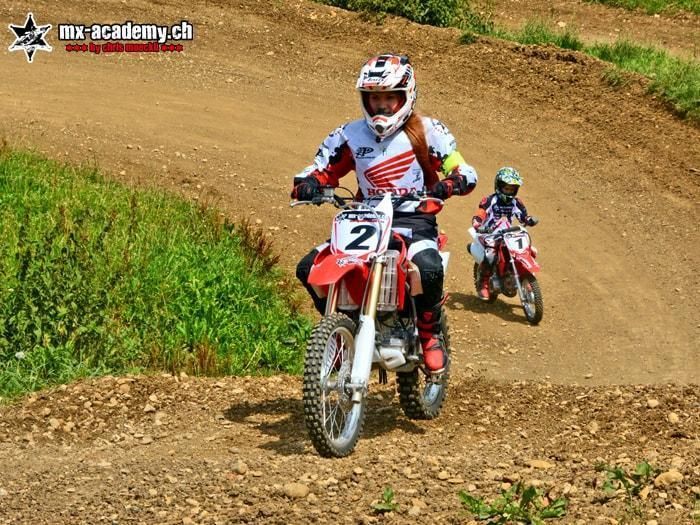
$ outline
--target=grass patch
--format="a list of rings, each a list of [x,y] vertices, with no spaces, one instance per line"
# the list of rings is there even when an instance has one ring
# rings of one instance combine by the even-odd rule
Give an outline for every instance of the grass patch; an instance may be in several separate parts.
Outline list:
[[[584,44],[575,33],[567,29],[560,31],[554,31],[550,29],[547,23],[541,20],[530,20],[518,31],[511,33],[500,31],[497,36],[518,42],[527,45],[553,45],[561,48],[579,51],[584,49]]]
[[[465,491],[460,491],[459,496],[463,506],[479,520],[489,520],[488,523],[496,525],[504,525],[512,523],[521,523],[535,525],[543,525],[546,519],[556,519],[566,515],[568,501],[564,498],[559,498],[552,502],[543,499],[542,493],[534,487],[517,483],[503,492],[489,504],[480,498],[476,497]]]
[[[199,207],[162,192],[131,189],[103,179],[96,170],[61,165],[32,154],[0,148],[0,395],[9,397],[80,377],[147,369],[177,371],[208,375],[300,372],[304,343],[310,331],[310,321],[296,312],[295,306],[283,297],[284,286],[267,238],[247,225],[234,226],[213,209]]]
[[[648,14],[669,13],[674,13],[682,10],[694,13],[700,16],[700,3],[696,0],[598,0],[586,0],[592,3],[597,3],[629,10],[642,10]]]
[[[700,122],[700,63],[673,57],[663,51],[650,47],[636,45],[628,41],[619,41],[614,44],[596,44],[586,47],[586,52],[603,60],[614,64],[624,70],[639,73],[650,78],[649,90],[660,95],[669,102],[678,114]]]
[[[383,21],[382,15],[391,14],[403,17],[418,23],[442,27],[452,26],[458,18],[465,4],[462,0],[321,0],[325,4],[350,10],[379,15],[376,21]]]

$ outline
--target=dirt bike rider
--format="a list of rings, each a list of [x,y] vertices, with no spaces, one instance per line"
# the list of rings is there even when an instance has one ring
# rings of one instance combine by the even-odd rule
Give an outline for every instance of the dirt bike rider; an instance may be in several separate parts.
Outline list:
[[[329,134],[320,147],[312,164],[295,177],[292,198],[309,201],[322,185],[338,186],[340,178],[354,169],[358,184],[358,199],[376,205],[387,191],[399,197],[412,191],[431,190],[434,196],[443,200],[455,195],[465,195],[471,192],[477,183],[477,174],[456,149],[456,141],[447,128],[438,120],[418,115],[414,110],[416,99],[416,86],[413,67],[406,56],[384,54],[369,59],[362,67],[355,87],[360,93],[363,118],[344,124]],[[393,230],[402,236],[407,246],[409,259],[419,268],[423,293],[415,297],[418,316],[418,328],[426,367],[433,373],[443,372],[447,360],[440,330],[444,272],[437,244],[438,230],[435,216],[417,211],[418,202],[406,200],[395,207]],[[318,311],[323,314],[325,310],[325,298],[319,297],[307,281],[316,256],[328,243],[315,248],[298,263],[296,275],[309,292]]]
[[[538,218],[529,215],[523,201],[516,197],[519,189],[523,184],[523,179],[517,170],[511,167],[503,167],[497,171],[494,184],[495,193],[484,197],[480,202],[476,212],[472,219],[472,226],[480,233],[490,233],[500,217],[506,217],[510,223],[516,217],[519,222],[528,226],[535,226],[538,222]],[[495,261],[495,249],[491,246],[485,246],[485,257],[479,269],[481,280],[478,295],[483,300],[490,300],[489,281]]]

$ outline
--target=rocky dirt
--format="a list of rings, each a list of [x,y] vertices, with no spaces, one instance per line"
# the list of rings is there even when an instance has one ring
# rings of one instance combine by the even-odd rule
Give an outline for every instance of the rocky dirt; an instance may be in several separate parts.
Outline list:
[[[454,384],[443,416],[432,422],[411,422],[402,415],[391,384],[373,390],[363,439],[352,456],[341,460],[319,459],[305,435],[299,379],[286,377],[207,379],[159,376],[99,379],[39,393],[2,412],[0,431],[2,467],[0,523],[335,523],[471,523],[472,517],[461,507],[457,493],[462,489],[491,501],[502,490],[520,481],[537,487],[550,501],[563,496],[569,500],[569,511],[562,523],[612,523],[612,519],[634,517],[621,493],[609,500],[602,488],[605,476],[595,468],[601,463],[631,471],[643,457],[661,471],[643,497],[634,499],[645,519],[664,524],[693,522],[690,517],[700,492],[700,445],[697,419],[700,402],[696,386],[639,386],[573,387],[541,382],[499,383],[465,376]],[[372,511],[387,485],[393,488],[398,510],[383,516]]]
[[[449,201],[438,221],[450,238],[452,255],[447,280],[454,351],[454,376],[443,416],[430,423],[406,420],[390,385],[373,388],[366,431],[353,457],[334,461],[318,458],[305,436],[298,378],[201,379],[165,377],[105,378],[42,392],[0,409],[0,523],[305,523],[309,522],[468,523],[473,517],[461,510],[457,492],[466,489],[489,500],[510,483],[533,482],[550,499],[563,494],[571,505],[562,523],[692,523],[700,485],[700,324],[697,319],[700,257],[697,247],[700,161],[700,129],[673,116],[661,100],[646,93],[646,81],[633,75],[624,87],[612,88],[602,79],[608,65],[580,54],[484,39],[468,46],[458,45],[458,31],[425,27],[392,18],[379,27],[355,14],[305,1],[181,1],[13,2],[0,6],[1,24],[20,24],[31,9],[39,24],[133,21],[170,24],[185,19],[195,24],[196,37],[181,53],[95,55],[65,52],[50,32],[51,53],[38,52],[32,65],[0,45],[0,135],[12,144],[27,145],[60,160],[98,163],[111,176],[131,183],[160,187],[217,205],[234,218],[250,217],[273,238],[290,275],[299,257],[327,235],[332,209],[288,209],[290,178],[310,161],[320,141],[335,126],[360,114],[353,86],[358,67],[372,52],[395,50],[410,53],[418,74],[420,111],[441,118],[453,130],[465,158],[477,168],[482,180],[474,195]],[[529,327],[513,299],[482,306],[473,291],[466,227],[481,195],[488,193],[497,167],[515,164],[525,176],[522,198],[542,222],[531,232],[541,254],[545,317],[539,327]],[[633,468],[644,459],[666,474],[629,508],[623,494],[606,500],[597,463]],[[386,485],[395,489],[399,510],[383,517],[371,510]],[[670,16],[662,19],[678,43],[688,39],[686,23]],[[593,22],[613,27],[618,13],[597,7]],[[585,18],[589,5],[569,1],[566,8]]]

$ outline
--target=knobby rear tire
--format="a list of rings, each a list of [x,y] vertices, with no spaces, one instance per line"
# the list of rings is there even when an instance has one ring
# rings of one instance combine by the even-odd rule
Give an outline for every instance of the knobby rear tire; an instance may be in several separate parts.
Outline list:
[[[451,362],[449,328],[446,312],[443,307],[441,318],[441,326],[447,357],[447,364],[445,370],[437,383],[429,382],[423,371],[417,368],[411,372],[397,372],[397,382],[400,404],[405,414],[409,419],[422,420],[430,420],[435,418],[439,415],[444,402],[447,396],[450,362]]]

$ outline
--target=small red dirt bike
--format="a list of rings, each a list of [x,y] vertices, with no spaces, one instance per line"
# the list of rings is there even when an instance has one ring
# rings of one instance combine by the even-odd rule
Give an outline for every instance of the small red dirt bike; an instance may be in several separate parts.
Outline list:
[[[306,349],[303,380],[303,400],[305,421],[312,443],[320,455],[327,457],[344,457],[352,452],[362,432],[372,367],[379,369],[379,382],[387,383],[389,371],[396,373],[400,403],[405,414],[411,419],[432,419],[438,416],[446,395],[449,365],[449,340],[446,316],[443,310],[441,331],[448,356],[446,370],[438,375],[428,373],[423,363],[422,348],[418,337],[416,309],[413,297],[422,291],[417,270],[408,259],[406,246],[401,237],[392,231],[393,210],[398,201],[387,193],[375,207],[336,195],[334,189],[325,187],[322,194],[310,201],[295,201],[290,205],[331,203],[341,210],[333,220],[330,244],[317,255],[308,280],[320,297],[327,297],[326,313],[314,328]],[[413,193],[399,200],[420,200],[419,209],[427,213],[437,213],[444,203],[436,198]],[[440,251],[446,269],[449,253]],[[441,234],[438,245],[443,248],[447,238]]]
[[[524,226],[512,226],[506,218],[502,216],[490,233],[478,232],[473,228],[468,229],[475,242],[468,244],[468,250],[475,260],[474,269],[474,281],[477,293],[482,281],[481,264],[487,257],[486,248],[490,248],[495,254],[495,261],[487,261],[494,268],[489,281],[489,303],[494,302],[500,292],[510,298],[518,295],[528,322],[533,325],[539,324],[543,316],[543,303],[542,294],[535,274],[542,268],[536,261],[537,251],[531,243],[531,237]]]

